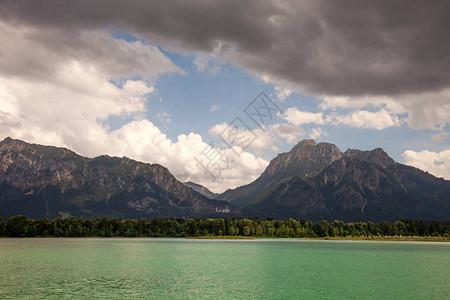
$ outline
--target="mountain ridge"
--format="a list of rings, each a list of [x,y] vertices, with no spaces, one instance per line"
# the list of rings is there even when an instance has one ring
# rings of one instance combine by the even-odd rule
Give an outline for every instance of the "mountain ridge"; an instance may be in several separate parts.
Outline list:
[[[199,193],[209,198],[210,199],[215,199],[219,194],[213,192],[204,186],[190,181],[186,181],[188,182],[184,182],[184,186],[185,185],[193,189]]]
[[[33,218],[66,216],[93,217],[103,216],[129,218],[176,217],[275,217],[279,219],[293,218],[316,221],[337,219],[350,222],[357,221],[391,221],[397,219],[415,219],[445,221],[450,221],[450,182],[415,168],[397,163],[381,148],[365,151],[349,149],[342,153],[336,145],[308,140],[301,141],[289,151],[277,155],[258,179],[247,185],[216,195],[200,184],[179,182],[164,166],[139,162],[125,157],[120,158],[103,155],[93,158],[84,157],[68,149],[50,146],[44,146],[7,138],[0,142],[0,215],[6,218],[21,213]]]
[[[5,217],[25,213],[31,217],[55,217],[65,215],[85,217],[110,216],[129,218],[147,217],[216,216],[216,211],[224,208],[229,204],[223,201],[211,200],[180,182],[164,167],[158,164],[142,163],[125,157],[121,158],[104,155],[93,158],[83,157],[68,149],[50,146],[44,146],[7,138],[0,143],[0,213]],[[230,205],[232,212],[240,211]]]
[[[381,148],[367,151],[349,149],[345,152],[337,152],[328,166],[320,169],[320,165],[323,161],[315,163],[317,174],[309,177],[301,168],[297,174],[286,173],[284,167],[271,173],[277,178],[285,177],[279,184],[260,191],[249,201],[245,203],[226,199],[232,203],[239,204],[245,214],[263,217],[290,218],[309,218],[315,220],[325,219],[330,220],[336,219],[350,221],[384,221],[398,219],[425,219],[446,221],[450,219],[450,181],[439,178],[413,167],[407,166],[396,162]],[[293,149],[300,147],[318,147],[321,143],[306,142],[297,144]],[[306,156],[300,156],[299,160],[304,160]],[[280,159],[283,155],[278,155],[276,159]]]
[[[313,139],[301,141],[288,152],[278,154],[275,158],[270,161],[269,165],[261,175],[254,182],[237,188],[232,190],[228,190],[215,198],[225,200],[236,205],[240,206],[248,202],[251,198],[256,196],[262,188],[267,190],[292,177],[300,175],[307,177],[311,177],[317,174],[326,166],[335,160],[340,158],[343,154],[335,145],[327,143],[318,143]]]

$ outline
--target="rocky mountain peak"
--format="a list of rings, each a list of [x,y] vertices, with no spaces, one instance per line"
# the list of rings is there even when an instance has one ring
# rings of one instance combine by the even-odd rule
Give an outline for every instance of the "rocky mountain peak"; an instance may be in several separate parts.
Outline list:
[[[0,142],[0,151],[1,151],[8,149],[21,150],[28,145],[24,142],[20,140],[13,139],[9,137],[8,137],[1,141]]]
[[[298,156],[296,157],[306,156],[310,154],[314,149],[316,147],[317,143],[314,139],[311,139],[307,140],[303,140],[301,141],[291,149],[288,153],[294,155]]]
[[[347,150],[344,154],[345,157],[352,158],[360,160],[378,165],[384,167],[382,168],[386,168],[390,166],[395,165],[395,161],[381,148],[376,148],[376,149],[369,151],[365,151],[353,149],[347,149]]]
[[[297,176],[312,178],[318,174],[333,162],[341,158],[343,154],[336,145],[328,143],[318,143],[313,139],[310,139],[301,141],[288,152],[280,154],[271,161],[269,165],[263,173],[257,180],[250,184],[233,190],[229,190],[219,196],[222,199],[231,201],[240,205],[244,204],[249,201],[262,190],[267,190],[274,187],[281,182]]]
[[[317,143],[315,139],[306,139],[302,140],[298,143],[297,144],[297,145],[293,147],[295,148],[296,147],[308,146],[312,145],[313,146],[317,145]]]
[[[336,145],[328,143],[318,143],[313,139],[309,139],[301,141],[287,153],[294,155],[300,159],[305,157],[318,159],[319,158],[328,156],[332,156],[339,159],[342,155],[342,153]]]

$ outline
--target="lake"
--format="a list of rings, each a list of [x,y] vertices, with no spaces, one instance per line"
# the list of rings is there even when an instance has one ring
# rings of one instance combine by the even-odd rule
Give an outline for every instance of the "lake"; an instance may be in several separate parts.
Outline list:
[[[12,239],[2,238],[0,242],[0,298],[130,298],[189,299],[207,298],[214,299],[416,299],[448,299],[450,292],[450,243],[426,242],[331,241],[276,239],[246,240],[202,240],[135,238],[44,238]]]

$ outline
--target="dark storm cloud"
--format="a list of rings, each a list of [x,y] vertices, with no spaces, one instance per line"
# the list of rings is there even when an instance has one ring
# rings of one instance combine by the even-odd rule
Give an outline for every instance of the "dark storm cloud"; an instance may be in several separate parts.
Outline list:
[[[68,36],[74,32],[87,29],[123,29],[169,49],[174,48],[183,51],[215,52],[242,67],[261,76],[266,75],[272,80],[320,94],[339,95],[388,95],[435,92],[450,86],[450,1],[283,1],[169,1],[122,1],[114,0],[40,1],[0,0],[0,19],[18,24],[25,23],[41,29],[57,28],[66,31]]]

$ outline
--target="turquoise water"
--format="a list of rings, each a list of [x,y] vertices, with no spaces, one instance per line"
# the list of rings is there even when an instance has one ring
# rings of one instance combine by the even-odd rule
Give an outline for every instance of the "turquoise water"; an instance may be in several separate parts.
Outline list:
[[[91,238],[65,239],[38,238],[34,239],[0,239],[0,298],[134,298],[189,299],[207,298],[214,299],[450,299],[450,243],[341,241],[258,240],[225,240],[148,239],[144,238],[126,239]]]

